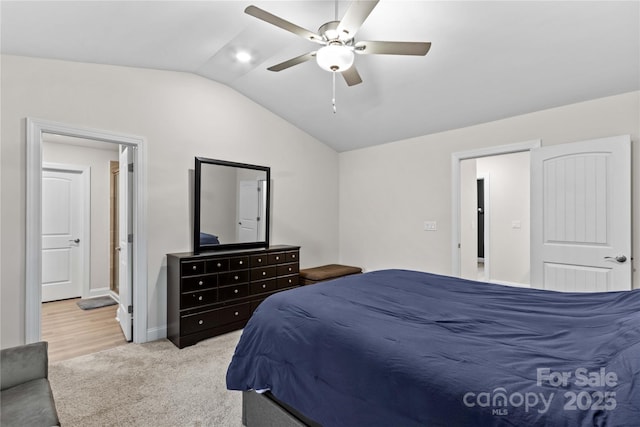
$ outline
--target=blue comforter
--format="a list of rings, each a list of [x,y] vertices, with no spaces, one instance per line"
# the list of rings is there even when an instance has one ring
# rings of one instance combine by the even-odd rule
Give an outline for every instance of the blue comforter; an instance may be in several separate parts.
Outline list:
[[[273,395],[324,426],[640,426],[640,291],[581,294],[514,288],[406,270],[385,270],[347,277],[276,294],[261,303],[245,328],[227,372],[227,387],[233,390],[270,389]]]

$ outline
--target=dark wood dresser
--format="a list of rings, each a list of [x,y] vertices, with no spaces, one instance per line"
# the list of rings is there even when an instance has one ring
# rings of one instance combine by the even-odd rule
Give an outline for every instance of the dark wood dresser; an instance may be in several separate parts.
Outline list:
[[[194,344],[199,341],[244,327],[254,310],[265,298],[274,293],[299,286],[299,246],[278,245],[267,248],[210,252],[196,255],[190,252],[167,254],[167,338],[180,348]]]

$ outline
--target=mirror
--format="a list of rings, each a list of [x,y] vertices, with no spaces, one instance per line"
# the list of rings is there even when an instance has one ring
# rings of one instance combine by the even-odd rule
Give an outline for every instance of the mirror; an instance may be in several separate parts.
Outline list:
[[[249,248],[269,246],[270,167],[268,167],[195,157],[194,194],[194,254],[203,251]]]

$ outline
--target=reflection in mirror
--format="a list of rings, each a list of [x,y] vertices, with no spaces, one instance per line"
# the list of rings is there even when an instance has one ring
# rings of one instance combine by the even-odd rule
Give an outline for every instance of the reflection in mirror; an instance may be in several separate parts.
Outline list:
[[[197,157],[195,172],[194,251],[227,249],[268,246],[269,192],[270,169],[267,167],[222,161]]]

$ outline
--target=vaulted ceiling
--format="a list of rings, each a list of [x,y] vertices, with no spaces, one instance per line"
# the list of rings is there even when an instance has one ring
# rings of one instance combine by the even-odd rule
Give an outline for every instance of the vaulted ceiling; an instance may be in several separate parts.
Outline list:
[[[1,53],[76,61],[189,72],[226,84],[340,152],[500,119],[539,110],[640,89],[640,1],[380,1],[357,34],[357,40],[429,41],[433,44],[427,56],[356,55],[356,65],[364,83],[348,87],[342,78],[336,80],[336,114],[332,109],[332,76],[312,60],[276,73],[265,68],[318,48],[316,44],[243,13],[250,3],[314,32],[324,23],[334,19],[335,1],[1,1],[1,7]],[[235,56],[240,50],[252,54],[249,63],[240,63]],[[336,5],[340,19],[351,2],[341,1]]]

